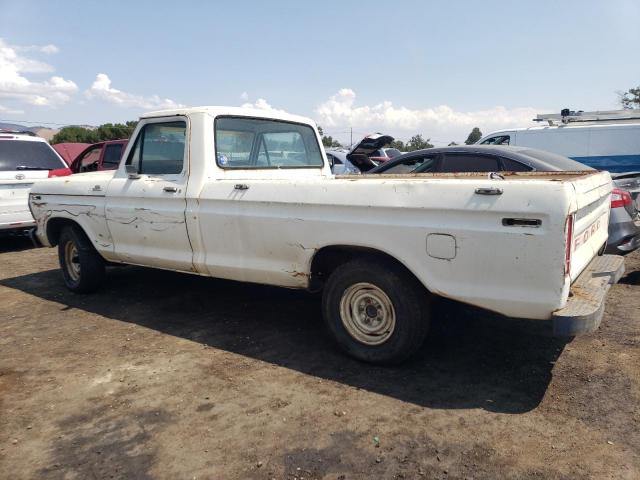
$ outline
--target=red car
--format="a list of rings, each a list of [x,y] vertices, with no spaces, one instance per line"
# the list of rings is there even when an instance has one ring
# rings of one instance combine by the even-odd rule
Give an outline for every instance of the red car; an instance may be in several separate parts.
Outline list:
[[[122,155],[128,143],[127,139],[100,142],[91,145],[82,151],[73,161],[70,166],[73,173],[81,173],[86,172],[117,169]]]

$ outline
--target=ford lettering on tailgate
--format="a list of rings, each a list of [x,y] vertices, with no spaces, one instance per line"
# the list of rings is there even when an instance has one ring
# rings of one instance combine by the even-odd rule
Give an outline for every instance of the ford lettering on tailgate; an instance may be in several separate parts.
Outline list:
[[[587,243],[590,238],[600,229],[603,223],[603,216],[602,216],[596,220],[589,226],[579,234],[576,235],[574,239],[574,251],[578,249],[581,246]]]

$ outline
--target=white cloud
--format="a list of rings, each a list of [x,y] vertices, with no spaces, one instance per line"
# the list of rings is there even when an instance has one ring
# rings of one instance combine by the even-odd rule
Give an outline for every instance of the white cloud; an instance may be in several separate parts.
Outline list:
[[[162,98],[156,95],[147,96],[143,96],[127,93],[112,87],[110,78],[105,73],[99,73],[90,88],[86,92],[87,98],[98,98],[113,104],[127,108],[132,107],[147,109],[167,109],[183,107],[183,105],[167,98]]]
[[[240,99],[244,101],[244,102],[248,101],[249,97],[248,93],[245,91],[240,94]]]
[[[0,105],[0,113],[5,114],[14,115],[18,115],[25,114],[23,110],[14,109]]]
[[[241,105],[241,107],[246,108],[251,108],[268,111],[278,112],[283,113],[288,113],[283,110],[272,107],[265,99],[259,98],[256,102],[252,103],[248,102]]]
[[[42,47],[23,47],[10,45],[0,38],[0,97],[11,98],[37,106],[55,106],[63,104],[69,101],[71,95],[77,91],[78,87],[73,81],[67,80],[59,76],[53,76],[44,81],[34,81],[26,77],[25,74],[39,74],[52,72],[54,68],[49,64],[21,55],[21,51],[37,49],[41,52],[52,53],[58,49],[53,44]]]
[[[500,129],[531,125],[531,121],[540,110],[530,107],[508,109],[502,106],[497,106],[484,110],[464,112],[457,111],[446,105],[442,105],[430,108],[419,108],[397,107],[387,100],[372,106],[356,106],[356,94],[352,89],[344,88],[330,98],[318,105],[315,111],[317,121],[331,135],[346,139],[345,131],[352,127],[360,133],[378,131],[392,135],[400,139],[406,139],[417,133],[421,133],[424,138],[430,138],[439,144],[445,144],[452,140],[463,141],[473,127],[478,126],[484,134]]]
[[[46,54],[54,54],[59,53],[59,48],[53,44],[49,44],[38,48],[40,51]]]
[[[54,54],[59,53],[59,49],[56,45],[50,44],[45,45],[41,45],[19,46],[13,46],[14,49],[21,52],[38,52],[46,54]]]

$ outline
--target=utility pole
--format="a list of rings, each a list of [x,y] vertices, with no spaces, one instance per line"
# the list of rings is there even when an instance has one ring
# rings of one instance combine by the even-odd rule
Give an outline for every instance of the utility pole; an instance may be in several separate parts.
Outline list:
[[[350,145],[352,148],[353,144],[353,130],[351,126],[350,128]]]

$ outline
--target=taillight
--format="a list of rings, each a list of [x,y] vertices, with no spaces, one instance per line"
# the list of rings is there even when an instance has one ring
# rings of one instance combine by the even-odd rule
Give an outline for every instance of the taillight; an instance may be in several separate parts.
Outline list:
[[[566,219],[565,228],[565,257],[564,272],[566,276],[570,274],[571,261],[571,257],[573,240],[573,231],[574,215],[568,215]]]
[[[632,198],[629,192],[619,189],[613,189],[611,196],[611,208],[625,207],[632,204]]]
[[[48,176],[49,178],[56,177],[67,176],[72,174],[72,172],[70,168],[63,168],[59,169],[55,169],[49,170]]]

